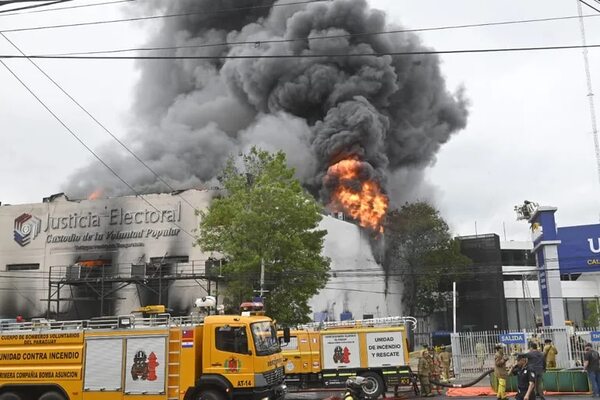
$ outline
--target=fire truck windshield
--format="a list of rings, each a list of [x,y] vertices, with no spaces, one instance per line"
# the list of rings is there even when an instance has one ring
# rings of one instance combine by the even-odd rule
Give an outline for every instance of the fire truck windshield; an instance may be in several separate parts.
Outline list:
[[[251,329],[257,355],[267,355],[276,353],[281,351],[277,338],[276,330],[271,322],[265,321],[263,322],[258,322],[251,324]]]

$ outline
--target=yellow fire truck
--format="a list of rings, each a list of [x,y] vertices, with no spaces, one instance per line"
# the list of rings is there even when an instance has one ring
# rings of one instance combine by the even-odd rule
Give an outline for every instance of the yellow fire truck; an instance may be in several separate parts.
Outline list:
[[[229,316],[221,315],[175,318],[168,315],[155,315],[147,318],[128,315],[94,320],[57,322],[41,321],[13,324],[0,330],[0,400],[224,400],[246,398],[253,400],[270,400],[283,398],[286,390],[281,352],[272,320],[263,316]]]
[[[307,325],[293,330],[279,332],[280,343],[285,364],[286,384],[293,389],[329,388],[342,387],[350,376],[360,375],[366,378],[368,382],[363,388],[368,398],[377,398],[390,387],[397,391],[398,386],[410,386],[418,393],[417,381],[409,366],[408,345],[405,326],[417,323],[413,317],[392,317],[365,320],[334,322]]]

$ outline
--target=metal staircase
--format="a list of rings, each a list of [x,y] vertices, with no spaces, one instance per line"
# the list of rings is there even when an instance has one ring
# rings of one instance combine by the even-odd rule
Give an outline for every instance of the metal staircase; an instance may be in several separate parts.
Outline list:
[[[535,303],[530,291],[528,282],[533,281],[537,279],[537,274],[533,273],[534,274],[522,274],[522,282],[523,292],[524,298],[528,305],[535,324],[539,318],[536,314]]]

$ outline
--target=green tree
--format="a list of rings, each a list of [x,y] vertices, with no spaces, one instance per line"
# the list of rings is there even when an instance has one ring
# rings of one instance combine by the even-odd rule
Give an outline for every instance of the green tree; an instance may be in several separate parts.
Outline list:
[[[386,247],[385,267],[388,274],[398,276],[403,283],[402,301],[405,312],[410,315],[425,317],[432,314],[435,310],[444,306],[447,300],[447,295],[452,281],[457,281],[466,273],[466,266],[471,265],[471,260],[460,253],[459,242],[452,237],[447,224],[434,207],[425,202],[417,202],[403,205],[399,210],[394,210],[388,213],[385,229],[386,235]]]
[[[585,327],[596,327],[600,326],[600,299],[597,298],[588,302],[586,306],[587,310],[588,317],[584,321]]]
[[[265,304],[268,314],[282,323],[307,322],[310,311],[308,301],[327,283],[330,260],[321,255],[326,231],[317,229],[321,216],[321,209],[312,196],[304,190],[298,180],[294,178],[294,170],[287,167],[284,152],[273,154],[254,148],[242,157],[240,166],[236,166],[235,159],[230,159],[223,170],[220,180],[224,190],[224,195],[213,200],[207,211],[201,212],[198,243],[203,251],[220,252],[226,259],[222,273],[226,282],[226,305],[235,307],[251,298],[259,288],[261,263],[265,265]]]

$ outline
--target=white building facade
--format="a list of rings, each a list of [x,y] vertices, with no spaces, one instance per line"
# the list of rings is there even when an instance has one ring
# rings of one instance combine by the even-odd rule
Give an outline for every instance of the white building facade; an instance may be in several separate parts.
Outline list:
[[[162,264],[160,274],[165,276],[176,273],[204,273],[204,263],[207,257],[193,242],[199,220],[195,210],[207,207],[213,195],[210,191],[188,190],[175,194],[151,194],[143,197],[129,196],[106,199],[73,201],[61,194],[45,198],[42,203],[19,205],[4,205],[0,207],[0,275],[3,299],[0,303],[0,315],[7,317],[15,313],[30,316],[42,316],[48,311],[48,297],[52,298],[50,309],[55,313],[58,299],[61,311],[74,311],[73,317],[99,314],[97,300],[100,291],[106,290],[104,313],[126,313],[137,307],[157,289],[133,284],[123,286],[117,282],[107,283],[111,278],[134,279],[137,274],[144,273],[150,264]],[[178,297],[196,297],[207,292],[198,285],[192,285],[188,282],[171,282],[166,280],[160,294],[178,293]],[[79,279],[81,284],[55,286],[51,291],[49,281],[65,280],[74,283]],[[175,298],[165,298],[164,302],[178,308],[184,306]],[[82,284],[93,277],[104,281]]]
[[[203,279],[209,271],[205,271],[206,262],[211,255],[202,252],[194,243],[200,216],[196,211],[206,209],[216,191],[192,189],[175,193],[155,194],[92,200],[70,200],[62,194],[46,197],[42,203],[0,206],[0,318],[12,318],[17,315],[30,317],[50,316],[54,318],[86,318],[91,316],[128,313],[142,305],[162,303],[179,314],[189,312],[193,300],[209,293],[219,295],[216,275],[213,280]],[[395,315],[400,309],[398,285],[386,284],[382,268],[375,260],[367,234],[356,225],[325,215],[319,227],[328,231],[325,241],[324,254],[331,258],[332,277],[325,289],[310,301],[313,311],[319,313],[328,312],[328,319],[339,319],[342,312],[350,313],[354,317]]]
[[[532,256],[533,243],[529,241],[500,241],[500,247],[503,264],[502,268],[504,280],[504,293],[506,298],[509,329],[523,329],[533,327],[535,323],[539,321],[541,311],[540,304],[540,295],[535,260]],[[561,274],[561,286],[566,320],[570,321],[579,326],[584,326],[595,308],[600,306],[600,273],[589,272],[584,274]]]

